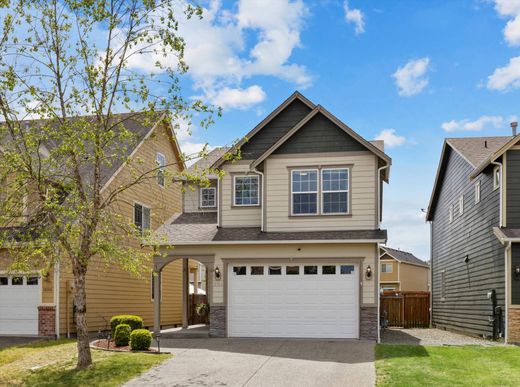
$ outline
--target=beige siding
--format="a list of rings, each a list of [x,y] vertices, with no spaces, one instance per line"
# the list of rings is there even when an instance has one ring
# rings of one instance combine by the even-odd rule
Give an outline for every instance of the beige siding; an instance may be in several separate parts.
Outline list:
[[[394,259],[385,254],[380,259],[380,280],[382,283],[387,282],[398,282],[399,280],[399,263]],[[388,264],[392,264],[392,269],[393,269],[391,273],[383,273],[381,268],[383,263]]]
[[[239,207],[233,206],[233,176],[248,174],[250,161],[244,160],[234,163],[226,163],[223,167],[225,174],[221,181],[221,227],[260,227],[261,217],[261,210],[260,206],[249,206]]]
[[[272,156],[267,159],[265,168],[266,180],[266,231],[288,231],[347,230],[374,229],[376,222],[376,198],[377,194],[376,185],[376,156],[371,153],[363,153],[355,152],[351,155],[333,156],[320,155],[314,156],[304,156],[294,155],[294,157],[282,156]],[[351,216],[290,216],[290,168],[321,166],[340,166],[343,165],[352,165],[350,182],[351,198],[350,208]]]
[[[203,211],[206,212],[216,212],[216,208],[200,208],[200,189],[198,185],[193,185],[185,184],[183,195],[183,202],[184,212],[188,213],[199,212]],[[210,187],[214,187],[217,188],[217,182],[212,180]],[[217,195],[217,201],[218,199],[218,192]]]
[[[429,284],[430,276],[428,267],[424,267],[401,263],[400,266],[400,271],[401,289],[399,290],[406,291],[429,291]]]

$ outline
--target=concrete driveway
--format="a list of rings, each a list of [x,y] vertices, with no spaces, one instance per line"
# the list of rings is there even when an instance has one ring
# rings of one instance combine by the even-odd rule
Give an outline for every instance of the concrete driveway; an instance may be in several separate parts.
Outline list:
[[[161,341],[161,347],[171,352],[175,357],[128,383],[126,386],[301,386],[373,386],[375,382],[374,353],[374,343],[355,340],[300,340],[278,339],[170,339]]]
[[[9,347],[14,346],[31,343],[32,342],[42,340],[41,338],[35,337],[28,337],[6,336],[0,336],[0,349],[6,348]]]

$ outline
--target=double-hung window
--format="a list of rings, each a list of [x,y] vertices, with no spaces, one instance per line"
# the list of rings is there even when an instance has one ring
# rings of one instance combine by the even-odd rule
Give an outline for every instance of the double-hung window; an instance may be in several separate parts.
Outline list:
[[[135,203],[134,206],[134,223],[138,230],[142,233],[146,230],[149,230],[151,227],[151,212],[149,208],[141,204]]]
[[[234,206],[255,206],[259,205],[259,175],[248,175],[246,176],[234,176]]]
[[[157,182],[160,186],[164,187],[165,183],[165,172],[166,158],[163,154],[158,152],[156,156],[157,169],[157,173],[156,178],[157,176]]]
[[[322,179],[321,183],[322,193],[322,214],[348,214],[349,182],[349,172],[348,168],[325,168],[327,169],[322,169],[321,174]]]
[[[201,188],[200,191],[200,207],[203,208],[212,208],[216,207],[216,188],[214,187],[209,187],[207,188]]]
[[[295,170],[291,171],[291,183],[292,191],[291,196],[292,206],[291,213],[294,215],[317,214],[318,208],[318,170],[308,169],[310,170]]]

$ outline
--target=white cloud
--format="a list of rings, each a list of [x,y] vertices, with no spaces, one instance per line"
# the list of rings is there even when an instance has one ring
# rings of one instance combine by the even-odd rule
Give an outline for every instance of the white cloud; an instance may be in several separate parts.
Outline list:
[[[361,10],[354,8],[350,8],[349,5],[348,0],[344,0],[344,6],[345,18],[347,22],[354,24],[356,36],[357,35],[365,32],[365,16]]]
[[[504,125],[505,119],[501,116],[491,116],[485,115],[473,121],[468,120],[470,119],[465,119],[457,121],[455,120],[444,122],[441,126],[446,132],[463,131],[481,131],[486,129],[495,128],[499,128]]]
[[[520,56],[511,58],[509,62],[506,66],[495,69],[494,73],[488,77],[487,88],[493,90],[506,90],[512,88],[516,88],[520,87]]]
[[[393,75],[395,79],[398,90],[398,94],[402,96],[412,96],[417,94],[424,90],[424,88],[428,85],[429,79],[425,76],[429,68],[430,60],[427,56],[419,59],[411,60],[402,67],[399,67]]]
[[[395,147],[403,144],[406,142],[406,138],[404,136],[400,136],[395,133],[395,129],[383,129],[377,136],[374,140],[383,140],[385,144],[385,146],[391,147]]]
[[[221,107],[225,110],[229,108],[234,108],[244,110],[265,100],[266,95],[262,88],[256,84],[245,89],[237,88],[231,88],[225,87],[219,90],[215,93],[209,93],[207,96],[212,102],[214,104]]]
[[[505,40],[507,41],[509,45],[514,46],[520,45],[520,1],[516,0],[495,0],[495,9],[499,15],[505,17],[510,18],[505,27],[503,32]]]

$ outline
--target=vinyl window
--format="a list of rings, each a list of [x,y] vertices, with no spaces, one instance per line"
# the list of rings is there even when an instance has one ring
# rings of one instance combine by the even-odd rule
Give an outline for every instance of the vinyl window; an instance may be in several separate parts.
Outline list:
[[[208,188],[201,188],[200,191],[200,207],[203,208],[212,208],[216,207],[216,188],[214,187],[210,187]]]
[[[480,180],[476,182],[475,187],[475,204],[478,204],[480,202],[481,194],[481,184]]]
[[[291,199],[292,203],[291,208],[291,214],[296,215],[317,214],[318,210],[318,170],[314,169],[312,170],[293,170],[291,173]]]
[[[493,184],[494,190],[499,188],[500,187],[501,179],[500,168],[499,166],[495,166],[493,172]]]
[[[146,230],[150,230],[151,226],[151,212],[150,208],[138,203],[134,203],[134,223],[138,230],[142,233]]]
[[[348,214],[349,182],[349,168],[328,168],[326,169],[322,169],[321,174],[322,182],[321,180],[322,196],[322,214]]]
[[[381,272],[384,273],[392,273],[393,271],[393,264],[391,263],[382,263],[381,266]]]
[[[164,187],[165,185],[165,174],[166,156],[161,153],[157,152],[156,158],[156,162],[158,167],[156,178],[157,176],[157,182],[160,186]]]
[[[234,176],[234,206],[255,206],[259,205],[259,175],[249,175],[247,176]]]

